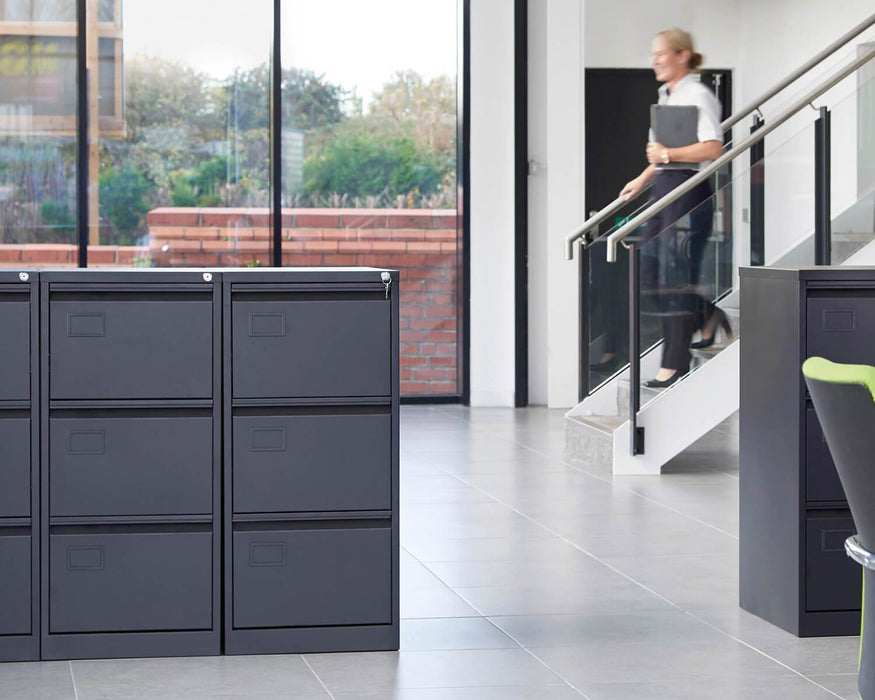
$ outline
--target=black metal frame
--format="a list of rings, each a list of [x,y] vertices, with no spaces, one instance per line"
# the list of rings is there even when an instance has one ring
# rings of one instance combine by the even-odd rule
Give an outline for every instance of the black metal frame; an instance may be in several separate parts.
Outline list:
[[[282,76],[281,49],[281,0],[273,0],[273,37],[271,71],[272,84],[271,107],[271,157],[272,211],[270,219],[272,223],[272,266],[282,267],[282,226],[283,222],[282,207]]]
[[[461,212],[462,225],[461,236],[461,251],[457,250],[457,262],[461,263],[461,283],[458,288],[461,310],[461,322],[457,339],[457,363],[461,370],[459,374],[462,384],[459,398],[464,405],[470,404],[470,331],[471,301],[470,297],[471,279],[471,220],[469,203],[470,197],[470,124],[471,120],[470,63],[471,48],[470,23],[470,0],[459,0],[458,10],[463,20],[458,24],[460,52],[457,51],[460,65],[456,72],[462,75],[461,83],[457,80],[457,160],[462,169],[457,182],[457,212]],[[410,402],[428,403],[418,398]]]
[[[470,403],[470,211],[469,202],[470,165],[470,0],[458,0],[458,12],[461,19],[458,36],[459,53],[457,89],[457,160],[459,171],[457,186],[457,210],[461,215],[460,243],[457,262],[461,271],[458,290],[457,343],[457,364],[459,370],[456,393],[436,396],[405,397],[404,403]],[[89,238],[88,181],[89,159],[88,124],[88,82],[90,78],[86,68],[87,39],[84,29],[86,22],[86,0],[75,0],[78,26],[77,37],[77,224],[78,267],[87,267]],[[270,129],[272,137],[270,175],[271,180],[272,230],[271,262],[274,267],[282,267],[282,115],[281,0],[273,0],[273,26],[271,60],[271,106]],[[527,205],[524,187],[526,148],[517,146],[517,283],[516,287],[517,331],[516,344],[517,384],[518,406],[528,402],[527,369],[527,289],[525,285],[526,251],[525,247],[527,239],[526,217],[519,214]],[[527,0],[517,0],[517,50],[525,47],[526,28],[524,7]],[[518,81],[517,118],[525,115],[525,81]],[[518,58],[516,71],[525,73],[525,61]],[[526,137],[524,125],[517,127],[517,139]]]
[[[815,265],[831,265],[831,205],[830,201],[831,193],[831,116],[828,107],[819,107],[819,116],[815,123],[814,137],[815,167]]]
[[[528,101],[527,78],[528,74],[527,27],[527,14],[528,0],[515,0],[515,57],[514,74],[515,95],[514,99],[515,133],[515,407],[528,406],[528,218],[528,175],[527,171],[528,151],[528,128],[527,109]]]
[[[750,264],[755,266],[764,265],[765,251],[765,167],[764,159],[765,153],[764,138],[751,146],[750,151],[750,231]],[[751,135],[765,124],[761,114],[757,113],[754,117],[750,130]]]
[[[629,379],[630,389],[629,404],[630,426],[630,454],[635,455],[644,454],[644,428],[637,428],[637,415],[640,408],[640,361],[641,357],[640,344],[640,277],[639,273],[640,253],[638,246],[633,243],[629,248],[629,301],[630,305],[629,322],[629,352],[630,366]]]
[[[77,205],[78,267],[87,267],[87,258],[89,223],[88,200],[89,157],[88,130],[88,74],[86,66],[87,48],[87,36],[82,28],[86,26],[86,0],[77,0],[77,118]]]

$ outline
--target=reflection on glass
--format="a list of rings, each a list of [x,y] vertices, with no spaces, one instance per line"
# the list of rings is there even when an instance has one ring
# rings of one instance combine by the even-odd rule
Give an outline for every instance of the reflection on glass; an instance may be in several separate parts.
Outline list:
[[[8,268],[50,264],[55,266],[76,265],[76,108],[76,41],[75,4],[48,0],[8,1],[0,4],[0,164],[0,265]],[[53,32],[43,34],[42,22],[53,22]]]
[[[453,0],[439,0],[414,13],[408,0],[378,0],[368,3],[334,0],[318,3],[292,0],[282,2],[283,265],[364,265],[401,270],[401,394],[458,394],[458,276],[460,218],[457,214],[456,79],[457,3]]]
[[[243,17],[234,3],[190,0],[183,5],[167,0],[118,0],[99,3],[96,19],[89,14],[89,71],[96,79],[89,83],[90,114],[99,113],[99,133],[92,132],[91,147],[89,266],[137,266],[152,267],[269,265],[270,257],[269,68],[272,0],[252,0]]]

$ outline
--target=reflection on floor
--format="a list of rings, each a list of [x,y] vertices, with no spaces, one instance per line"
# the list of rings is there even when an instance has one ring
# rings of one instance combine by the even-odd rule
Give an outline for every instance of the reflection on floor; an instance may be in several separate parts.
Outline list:
[[[601,699],[792,700],[855,698],[858,638],[799,639],[737,608],[738,534],[738,420],[732,417],[669,464],[661,477],[618,477],[564,461],[564,412],[544,409],[472,409],[456,406],[404,406],[402,413],[402,486],[401,651],[396,653],[336,654],[0,664],[0,698],[30,699],[129,700],[274,699],[532,700]]]

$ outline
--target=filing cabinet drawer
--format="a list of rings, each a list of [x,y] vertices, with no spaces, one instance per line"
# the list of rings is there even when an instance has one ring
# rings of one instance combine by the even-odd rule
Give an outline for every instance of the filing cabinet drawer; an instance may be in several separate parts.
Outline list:
[[[844,541],[857,531],[849,514],[847,517],[809,517],[806,526],[806,610],[810,612],[822,611],[859,610],[861,604],[862,584],[861,567],[846,555],[844,548]]]
[[[8,535],[12,530],[5,530],[0,524],[0,635],[25,635],[31,633],[31,537],[27,535]]]
[[[155,532],[113,533],[50,535],[49,629],[51,633],[196,630],[211,628],[212,588],[212,534],[208,532]]]
[[[181,301],[176,298],[141,300],[103,299],[96,301],[52,301],[50,306],[51,352],[50,396],[54,399],[107,399],[208,398],[212,396],[212,303],[208,295],[192,295],[195,300]]]
[[[212,512],[212,419],[208,416],[183,416],[161,417],[128,415],[124,417],[52,418],[50,422],[50,514],[56,516],[163,515],[182,514],[208,514]]]
[[[845,501],[846,497],[830,452],[814,409],[809,407],[806,412],[806,497],[808,501]]]
[[[258,301],[236,301],[232,304],[233,334],[233,396],[243,398],[349,396],[353,397],[388,396],[391,390],[390,365],[390,302],[384,299],[382,293],[325,295],[315,299],[308,295],[290,293],[281,299]]]
[[[386,624],[392,622],[391,609],[392,594],[391,529],[358,528],[340,529],[306,529],[234,532],[233,624],[235,628],[255,628]]]
[[[810,293],[807,303],[807,335],[806,356],[821,356],[835,362],[859,364],[875,364],[875,290],[855,291],[832,291]]]
[[[0,411],[0,518],[19,517],[30,517],[31,477],[30,420],[26,418],[6,418]]]
[[[237,513],[364,510],[389,510],[391,506],[391,422],[389,413],[377,414],[331,414],[313,415],[235,416],[233,423],[233,507]]]
[[[20,293],[0,293],[0,356],[3,360],[0,364],[0,400],[28,400],[30,396],[30,312],[29,295]]]

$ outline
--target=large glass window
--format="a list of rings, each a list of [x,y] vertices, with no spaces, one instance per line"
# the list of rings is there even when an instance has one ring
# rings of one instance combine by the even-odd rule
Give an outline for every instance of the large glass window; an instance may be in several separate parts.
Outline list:
[[[75,3],[71,1],[47,0],[5,0],[0,3],[0,267],[75,266],[78,258],[76,244],[76,40]]]
[[[403,395],[458,394],[458,346],[457,339],[460,218],[457,213],[456,87],[457,47],[457,0],[435,0],[424,5],[403,0],[322,0],[283,0],[282,9],[283,265],[364,265],[401,270],[401,390]]]
[[[269,265],[270,256],[270,51],[273,21],[273,0],[249,0],[244,8],[229,0],[117,0],[98,4],[97,18],[89,14],[89,75],[89,113],[101,115],[90,134],[89,266],[126,266],[165,267]]]

